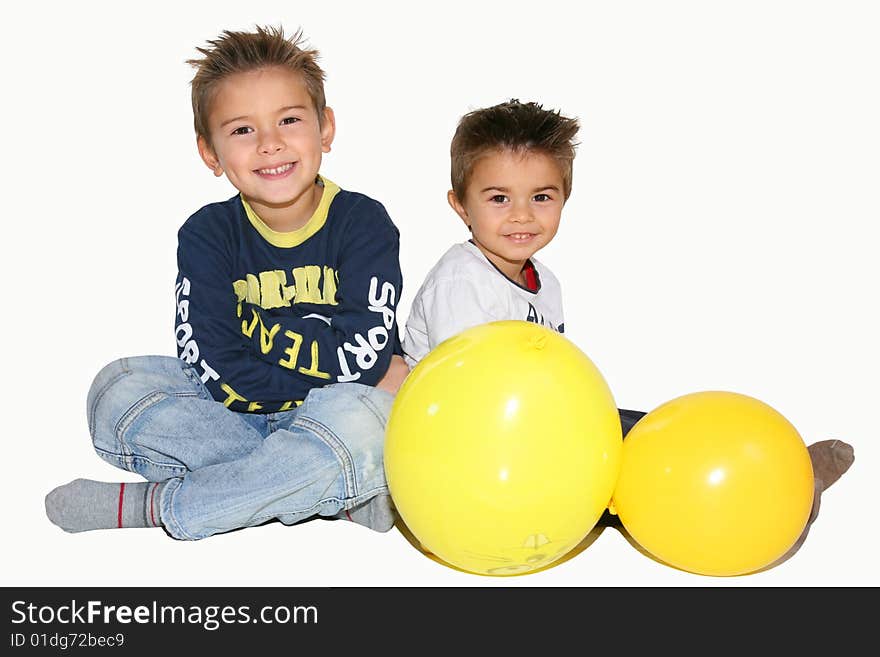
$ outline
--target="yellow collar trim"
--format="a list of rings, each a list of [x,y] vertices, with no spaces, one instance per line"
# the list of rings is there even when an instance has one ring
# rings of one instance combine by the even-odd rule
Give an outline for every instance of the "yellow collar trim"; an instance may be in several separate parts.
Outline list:
[[[322,228],[326,222],[332,200],[340,190],[336,184],[320,175],[319,177],[323,185],[323,192],[317,208],[306,224],[297,230],[286,232],[275,231],[265,224],[248,203],[242,195],[240,197],[248,219],[253,226],[265,240],[276,247],[289,248],[300,245]]]

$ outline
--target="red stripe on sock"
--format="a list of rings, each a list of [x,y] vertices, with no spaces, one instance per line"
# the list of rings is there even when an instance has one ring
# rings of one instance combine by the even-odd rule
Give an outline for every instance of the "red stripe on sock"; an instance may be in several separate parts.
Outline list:
[[[349,512],[346,508],[345,513],[349,520],[353,522],[353,519],[350,513]]]
[[[150,518],[153,526],[157,526],[158,524],[155,519],[154,512],[154,497],[156,489],[159,485],[157,482],[153,487],[151,492],[150,503]]]
[[[123,505],[124,495],[125,483],[120,483],[120,487],[118,505],[118,527],[121,528],[123,527]]]

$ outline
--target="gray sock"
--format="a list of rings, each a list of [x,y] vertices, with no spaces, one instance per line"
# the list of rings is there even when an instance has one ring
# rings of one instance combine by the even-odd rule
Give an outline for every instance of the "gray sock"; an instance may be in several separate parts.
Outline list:
[[[395,510],[390,495],[385,494],[377,496],[358,506],[351,509],[341,511],[334,516],[336,518],[349,520],[379,532],[387,532],[394,526],[395,518]]]
[[[109,483],[83,479],[77,479],[52,491],[45,498],[46,513],[51,522],[68,532],[72,533],[98,529],[137,527],[155,527],[160,525],[158,498],[159,483],[150,482],[128,483]]]

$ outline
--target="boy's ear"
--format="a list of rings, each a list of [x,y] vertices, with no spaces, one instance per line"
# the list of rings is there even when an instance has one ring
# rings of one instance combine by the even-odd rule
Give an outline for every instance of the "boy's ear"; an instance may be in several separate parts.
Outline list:
[[[336,128],[335,123],[335,115],[333,111],[330,107],[325,107],[321,131],[321,136],[322,152],[326,153],[330,152],[332,143],[335,136],[335,132]]]
[[[205,163],[214,173],[218,177],[223,175],[223,168],[214,151],[205,138],[199,135],[197,142],[199,153]]]
[[[447,199],[450,206],[460,217],[469,229],[471,228],[469,216],[466,210],[458,198],[454,190],[449,190],[447,194]]]

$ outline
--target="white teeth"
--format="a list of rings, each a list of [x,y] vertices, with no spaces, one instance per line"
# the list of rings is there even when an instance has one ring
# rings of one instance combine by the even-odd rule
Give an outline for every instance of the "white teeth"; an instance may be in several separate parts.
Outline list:
[[[533,236],[532,235],[531,233],[515,233],[513,234],[509,234],[508,237],[518,240],[527,239]]]
[[[293,163],[289,163],[276,168],[268,169],[259,169],[258,173],[266,175],[277,175],[286,171],[293,167],[294,165]]]

